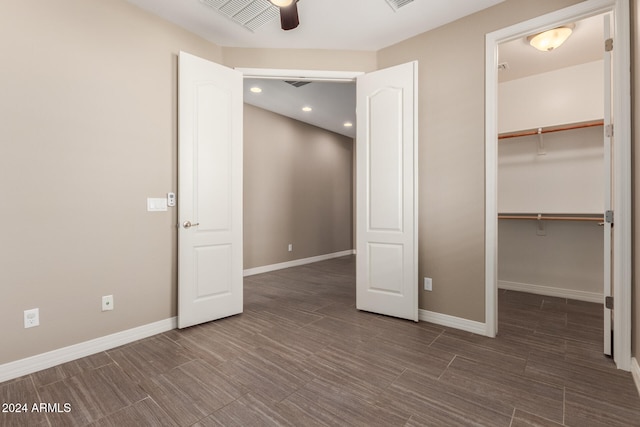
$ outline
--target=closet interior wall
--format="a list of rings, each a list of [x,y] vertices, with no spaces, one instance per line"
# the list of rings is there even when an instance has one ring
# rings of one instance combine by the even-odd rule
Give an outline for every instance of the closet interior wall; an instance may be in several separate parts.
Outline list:
[[[603,229],[599,224],[603,215],[604,195],[603,108],[602,60],[591,63],[502,83],[499,100],[501,136],[498,151],[498,208],[499,212],[498,233],[498,287],[595,302],[602,302],[603,254]],[[558,99],[568,99],[572,101],[559,107]]]

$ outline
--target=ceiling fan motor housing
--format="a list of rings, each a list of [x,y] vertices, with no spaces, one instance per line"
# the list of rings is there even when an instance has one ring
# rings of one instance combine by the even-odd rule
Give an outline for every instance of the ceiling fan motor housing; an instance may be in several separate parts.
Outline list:
[[[295,0],[291,5],[284,7],[280,7],[280,12],[281,28],[284,30],[290,30],[296,28],[299,24],[299,20],[297,6],[297,0]]]

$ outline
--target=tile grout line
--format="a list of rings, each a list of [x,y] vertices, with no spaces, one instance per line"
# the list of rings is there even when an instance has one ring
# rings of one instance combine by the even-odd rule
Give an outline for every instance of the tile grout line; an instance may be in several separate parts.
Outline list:
[[[516,410],[515,406],[512,413],[511,420],[509,426],[510,427],[512,427],[514,421]]]
[[[563,425],[566,425],[566,384],[563,388],[563,416],[562,421]]]
[[[243,394],[242,394],[230,402],[224,405],[208,414],[204,416],[195,423],[193,424],[197,424],[199,423],[205,419],[211,416],[232,404],[245,397],[251,392],[247,391]]]
[[[428,347],[432,347],[432,346],[439,338],[445,334],[445,330],[443,329],[431,342],[428,346]]]
[[[454,354],[453,358],[451,360],[448,364],[447,366],[439,376],[438,375],[437,381],[441,381],[440,380],[444,374],[449,368],[453,362],[458,356],[457,354]]]
[[[41,403],[42,402],[42,398],[40,394],[39,390],[35,383],[35,381],[33,377],[33,374],[29,374],[28,376],[35,391],[38,399]],[[47,413],[45,413],[45,419],[50,427],[54,427]]]

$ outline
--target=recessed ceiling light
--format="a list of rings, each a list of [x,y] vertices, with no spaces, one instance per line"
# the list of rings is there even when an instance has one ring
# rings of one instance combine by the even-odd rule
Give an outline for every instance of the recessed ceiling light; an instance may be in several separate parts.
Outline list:
[[[344,127],[351,127],[354,125],[350,122],[345,122],[344,125]]]
[[[312,108],[308,106],[306,106],[302,108],[302,111],[307,112],[313,111],[312,110]]]
[[[253,87],[251,87],[250,90],[252,93],[261,93],[262,91],[263,90],[259,87],[255,86]]]

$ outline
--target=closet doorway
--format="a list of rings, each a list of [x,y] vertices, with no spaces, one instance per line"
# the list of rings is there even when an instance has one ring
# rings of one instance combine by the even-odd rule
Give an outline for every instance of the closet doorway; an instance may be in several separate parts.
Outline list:
[[[621,233],[629,230],[627,222],[618,219],[628,216],[626,201],[629,196],[630,172],[622,157],[629,144],[629,134],[622,119],[629,111],[621,90],[630,79],[618,70],[624,70],[625,55],[624,28],[614,25],[614,18],[629,5],[625,2],[589,1],[488,35],[487,42],[487,321],[488,336],[497,333],[499,295],[525,299],[554,315],[563,311],[564,325],[540,324],[540,319],[530,319],[542,335],[562,336],[572,332],[584,337],[605,330],[601,340],[603,354],[613,354],[618,368],[629,369],[630,351],[630,312],[620,295],[631,292],[625,278],[630,272],[630,244]],[[574,32],[565,44],[551,51],[537,52],[529,43],[533,34],[560,27],[570,28]],[[611,293],[622,303],[613,312],[603,308],[601,328],[593,324],[593,303],[602,304]],[[520,49],[535,58],[529,70],[521,70],[521,60],[514,49]],[[569,300],[591,307],[592,312],[558,307]],[[612,62],[610,48],[604,49],[609,30],[615,33],[616,49]],[[617,119],[616,142],[614,146],[610,125],[612,110]],[[605,211],[616,210],[616,227],[612,234],[611,217]],[[577,46],[582,57],[572,54],[572,48]],[[613,278],[613,287],[606,282]]]

